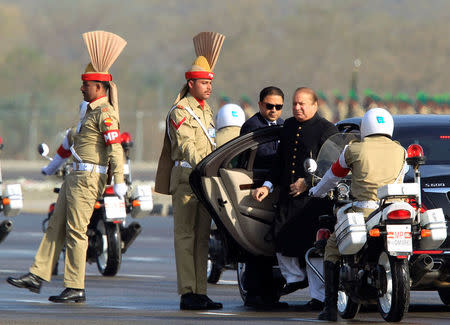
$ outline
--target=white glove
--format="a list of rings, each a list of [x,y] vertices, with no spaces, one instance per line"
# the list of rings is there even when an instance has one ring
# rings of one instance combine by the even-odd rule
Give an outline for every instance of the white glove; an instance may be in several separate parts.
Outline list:
[[[312,187],[309,191],[308,195],[313,197],[317,197],[324,198],[327,194],[327,192],[323,193],[319,193],[318,195],[318,188],[319,187],[316,186]]]
[[[128,188],[126,184],[125,183],[122,183],[118,184],[114,184],[113,188],[114,192],[119,198],[119,199],[123,200]]]
[[[53,160],[45,167],[41,170],[44,175],[51,175],[55,174],[55,173],[67,159],[68,158],[63,158],[58,154],[56,154],[53,158]]]

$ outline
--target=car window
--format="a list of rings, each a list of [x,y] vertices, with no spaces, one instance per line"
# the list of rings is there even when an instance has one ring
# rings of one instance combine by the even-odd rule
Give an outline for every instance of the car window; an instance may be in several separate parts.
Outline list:
[[[422,146],[426,160],[426,165],[450,164],[450,131],[448,127],[433,126],[428,128],[422,127],[412,128],[412,127],[396,129],[393,136],[395,140],[399,141],[406,150],[410,144],[418,144]]]

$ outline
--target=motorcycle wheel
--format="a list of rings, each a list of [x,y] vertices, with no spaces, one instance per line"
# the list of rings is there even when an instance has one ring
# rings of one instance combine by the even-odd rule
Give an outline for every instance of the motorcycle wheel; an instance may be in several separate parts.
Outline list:
[[[354,302],[343,290],[339,290],[338,293],[337,307],[340,317],[344,319],[353,319],[359,311],[360,307],[360,304]]]
[[[450,288],[439,288],[438,291],[438,293],[442,302],[446,305],[450,305]]]
[[[98,244],[97,255],[97,266],[100,273],[104,276],[112,276],[116,275],[119,270],[121,262],[122,257],[121,252],[121,239],[119,225],[111,223],[105,223],[103,219],[100,218],[98,222],[96,227]]]
[[[408,311],[410,294],[410,280],[408,263],[408,259],[399,259],[393,256],[389,256],[386,252],[382,251],[378,259],[378,264],[384,269],[385,273],[381,285],[382,289],[377,303],[379,312],[386,321],[391,322],[400,322],[404,314]]]
[[[246,263],[242,263],[240,261],[237,265],[237,278],[239,290],[241,297],[244,302],[246,302],[247,298],[247,291],[244,284],[245,283]]]
[[[221,276],[222,272],[222,268],[221,268],[215,263],[210,259],[208,259],[207,266],[207,282],[213,284],[217,284]]]

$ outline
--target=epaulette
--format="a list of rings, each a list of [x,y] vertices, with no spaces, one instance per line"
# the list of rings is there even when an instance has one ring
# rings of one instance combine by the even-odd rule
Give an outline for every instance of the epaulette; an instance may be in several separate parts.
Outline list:
[[[109,110],[109,106],[106,106],[101,108],[101,112],[108,112]]]

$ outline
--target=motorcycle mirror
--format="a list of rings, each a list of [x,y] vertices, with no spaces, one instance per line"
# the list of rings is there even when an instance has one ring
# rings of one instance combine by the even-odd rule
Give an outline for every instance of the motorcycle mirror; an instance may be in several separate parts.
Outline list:
[[[306,158],[303,165],[305,171],[310,174],[313,174],[317,169],[317,164],[315,160],[311,158]]]
[[[42,143],[38,145],[38,151],[41,156],[46,157],[49,153],[49,148],[47,144],[46,143]]]

